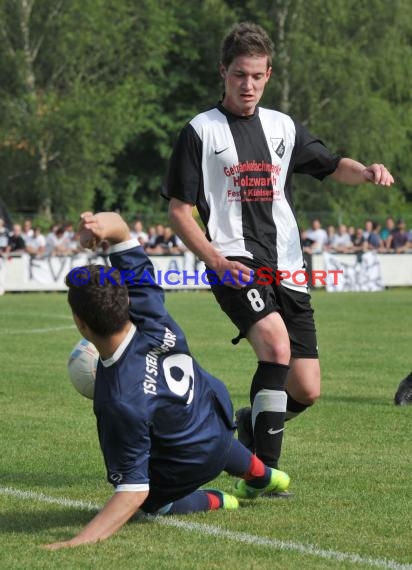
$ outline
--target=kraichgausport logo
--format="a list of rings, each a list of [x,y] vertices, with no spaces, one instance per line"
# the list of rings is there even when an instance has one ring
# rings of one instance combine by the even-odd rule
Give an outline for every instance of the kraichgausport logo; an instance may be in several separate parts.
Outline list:
[[[332,276],[334,286],[338,284],[338,275],[343,274],[343,270],[318,270],[310,272],[303,269],[292,272],[285,270],[274,270],[270,267],[262,266],[256,270],[252,270],[248,280],[244,280],[241,270],[236,275],[237,281],[231,271],[226,271],[221,277],[213,270],[198,271],[178,270],[159,271],[154,272],[146,269],[141,275],[137,275],[135,271],[127,269],[118,270],[113,267],[100,267],[98,284],[103,286],[108,283],[116,286],[128,284],[138,286],[163,286],[198,285],[202,283],[206,285],[215,285],[238,286],[238,283],[244,286],[254,284],[266,286],[278,285],[283,281],[304,287],[310,284],[314,285],[319,284],[325,286],[327,277]],[[75,267],[68,273],[68,280],[77,287],[87,285],[90,281],[90,271],[85,267]],[[116,280],[112,274],[117,270],[120,275],[120,281]]]

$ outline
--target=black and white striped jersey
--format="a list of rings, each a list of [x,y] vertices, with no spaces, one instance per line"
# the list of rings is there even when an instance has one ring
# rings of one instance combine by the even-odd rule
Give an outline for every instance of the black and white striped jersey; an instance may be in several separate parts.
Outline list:
[[[219,105],[198,115],[182,129],[172,155],[164,194],[169,199],[174,197],[197,206],[201,218],[207,230],[207,237],[215,248],[225,257],[241,257],[250,259],[252,268],[262,265],[292,273],[302,269],[303,263],[299,231],[293,208],[291,179],[294,172],[309,174],[320,180],[334,172],[341,157],[330,153],[322,142],[310,134],[304,127],[289,116],[279,112],[260,107],[249,117],[234,116]],[[295,289],[296,285],[286,280],[283,284]]]

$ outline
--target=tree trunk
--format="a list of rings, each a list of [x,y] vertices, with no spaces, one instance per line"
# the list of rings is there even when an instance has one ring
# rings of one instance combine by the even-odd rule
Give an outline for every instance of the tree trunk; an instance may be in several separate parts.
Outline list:
[[[289,0],[279,2],[277,8],[275,16],[277,21],[278,34],[277,49],[277,54],[280,64],[281,95],[280,100],[280,110],[285,113],[288,113],[290,108],[290,92],[289,69],[290,57],[287,49],[286,34],[286,22],[289,14],[290,2]]]

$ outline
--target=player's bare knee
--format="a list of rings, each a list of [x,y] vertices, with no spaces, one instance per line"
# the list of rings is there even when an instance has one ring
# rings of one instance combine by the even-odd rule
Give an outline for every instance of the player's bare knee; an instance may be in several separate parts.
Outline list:
[[[320,395],[320,389],[317,387],[309,387],[309,386],[301,389],[298,400],[299,402],[308,406],[312,405],[316,402]]]
[[[289,343],[284,343],[262,342],[256,351],[259,358],[259,360],[263,360],[269,362],[280,364],[289,364],[290,358],[290,348]]]

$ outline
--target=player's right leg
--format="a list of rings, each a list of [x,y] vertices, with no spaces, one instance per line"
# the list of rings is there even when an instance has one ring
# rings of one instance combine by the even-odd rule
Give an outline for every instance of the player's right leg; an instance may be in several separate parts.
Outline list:
[[[251,411],[251,419],[253,431],[255,453],[266,465],[277,469],[282,445],[287,399],[285,387],[289,370],[290,348],[288,334],[282,318],[279,313],[273,312],[254,324],[247,333],[247,338],[256,353],[258,360],[258,365],[253,377],[250,391]]]
[[[285,386],[289,368],[290,352],[289,336],[284,323],[278,311],[280,310],[274,290],[270,287],[253,283],[239,290],[217,285],[212,286],[212,290],[222,309],[239,329],[241,337],[246,337],[252,346],[257,356],[258,364],[251,383],[250,396],[252,411],[253,446],[257,456],[267,465],[277,468],[282,442],[287,400]]]

